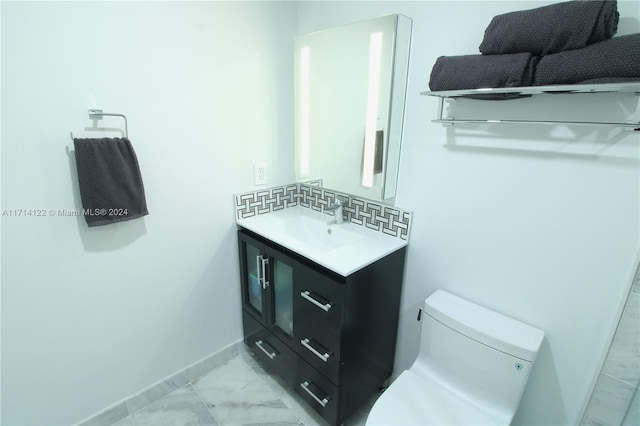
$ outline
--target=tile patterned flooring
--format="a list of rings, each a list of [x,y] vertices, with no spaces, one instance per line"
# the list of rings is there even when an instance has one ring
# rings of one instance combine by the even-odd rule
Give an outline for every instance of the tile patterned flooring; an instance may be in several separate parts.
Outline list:
[[[278,425],[327,426],[326,422],[316,413],[293,391],[284,386],[279,378],[258,364],[250,353],[243,352],[201,377],[157,400],[113,425],[114,426],[140,426],[147,425],[160,426],[211,425]],[[364,425],[375,398],[367,405],[358,411],[346,422],[345,426]]]

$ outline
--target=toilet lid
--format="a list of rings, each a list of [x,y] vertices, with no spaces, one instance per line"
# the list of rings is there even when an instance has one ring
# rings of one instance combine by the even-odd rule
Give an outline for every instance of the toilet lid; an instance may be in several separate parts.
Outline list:
[[[440,386],[422,378],[409,370],[405,370],[380,397],[376,402],[370,412],[366,422],[366,426],[381,425],[389,426],[394,425],[487,425],[508,424],[510,420],[492,418]]]

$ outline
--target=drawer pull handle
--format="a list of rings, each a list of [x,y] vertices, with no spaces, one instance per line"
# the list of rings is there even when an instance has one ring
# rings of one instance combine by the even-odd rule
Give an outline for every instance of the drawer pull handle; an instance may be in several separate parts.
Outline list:
[[[312,297],[311,296],[309,291],[305,291],[300,293],[301,296],[305,299],[312,303],[326,312],[328,312],[332,305],[328,303],[327,304],[323,304],[317,300]]]
[[[319,352],[309,344],[310,340],[308,338],[304,338],[306,339],[301,340],[301,344],[310,351],[322,360],[322,361],[327,362],[327,361],[330,356],[330,354],[325,352],[326,353],[322,354]]]
[[[270,359],[274,359],[278,354],[275,352],[270,352],[266,350],[263,346],[263,341],[261,340],[257,341],[256,342],[256,346],[267,355]]]
[[[311,397],[323,407],[327,407],[326,406],[329,401],[329,397],[327,396],[322,399],[321,399],[312,392],[309,388],[309,383],[310,382],[306,381],[300,384],[300,385],[304,391],[308,393]]]

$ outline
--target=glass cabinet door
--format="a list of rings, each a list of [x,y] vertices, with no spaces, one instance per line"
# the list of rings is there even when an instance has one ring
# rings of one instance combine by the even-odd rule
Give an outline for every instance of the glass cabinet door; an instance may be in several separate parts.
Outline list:
[[[262,313],[262,291],[259,278],[258,266],[258,262],[251,262],[252,259],[259,259],[260,252],[257,248],[250,245],[246,245],[247,255],[247,264],[248,280],[247,284],[248,290],[248,301],[258,312]]]
[[[243,296],[245,306],[250,306],[259,316],[263,316],[264,309],[263,298],[263,293],[261,283],[259,278],[261,273],[261,264],[260,262],[262,245],[258,244],[247,238],[241,238],[241,250],[243,259]]]
[[[271,319],[272,326],[277,328],[289,338],[293,337],[293,304],[292,300],[293,290],[293,272],[294,270],[292,261],[285,257],[275,255],[271,257],[272,267],[272,278],[271,282],[273,298],[273,311]]]
[[[297,262],[280,251],[267,245],[245,233],[239,231],[239,248],[241,259],[241,277],[243,304],[243,310],[280,337],[289,340],[293,339],[293,290],[294,272],[300,266]]]

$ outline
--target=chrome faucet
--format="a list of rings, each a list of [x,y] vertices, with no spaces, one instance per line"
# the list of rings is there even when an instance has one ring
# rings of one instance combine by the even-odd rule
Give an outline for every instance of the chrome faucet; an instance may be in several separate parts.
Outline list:
[[[335,204],[326,207],[324,211],[333,211],[334,213],[335,219],[335,223],[338,224],[343,224],[344,222],[343,211],[343,205],[341,200],[337,197],[336,198]]]

